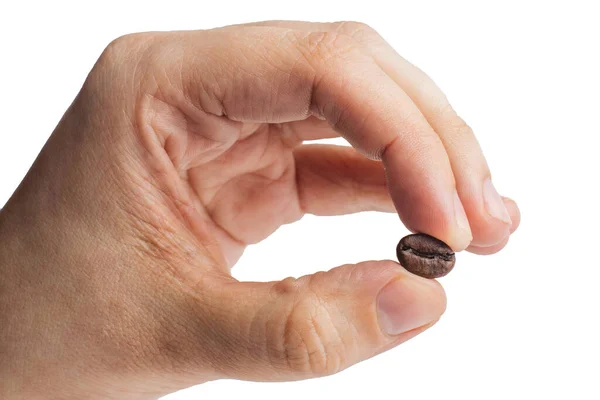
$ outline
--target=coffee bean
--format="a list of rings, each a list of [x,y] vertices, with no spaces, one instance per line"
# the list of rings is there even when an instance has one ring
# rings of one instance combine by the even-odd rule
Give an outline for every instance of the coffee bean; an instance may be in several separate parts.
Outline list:
[[[451,248],[443,242],[431,236],[424,234],[411,234],[401,239],[396,249],[398,260],[403,267],[410,272],[425,278],[431,279],[441,277],[449,273],[455,265],[455,255]]]

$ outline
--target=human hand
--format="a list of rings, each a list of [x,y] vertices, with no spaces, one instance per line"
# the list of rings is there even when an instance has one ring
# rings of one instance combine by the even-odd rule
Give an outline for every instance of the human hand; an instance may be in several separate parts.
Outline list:
[[[330,374],[400,344],[432,325],[445,310],[445,295],[439,283],[414,276],[393,261],[370,261],[279,282],[238,282],[228,273],[247,245],[263,240],[280,226],[298,220],[303,214],[332,215],[369,210],[397,212],[407,228],[439,237],[455,249],[489,254],[502,248],[520,220],[515,202],[498,197],[489,179],[490,173],[473,133],[453,111],[443,94],[423,73],[396,54],[372,29],[357,23],[315,24],[296,22],[267,22],[205,31],[134,34],[116,40],[105,51],[19,189],[0,215],[0,365],[0,394],[15,397],[153,398],[196,383],[222,378],[257,380],[292,380]],[[344,136],[355,148],[305,144],[301,142],[337,136]]]

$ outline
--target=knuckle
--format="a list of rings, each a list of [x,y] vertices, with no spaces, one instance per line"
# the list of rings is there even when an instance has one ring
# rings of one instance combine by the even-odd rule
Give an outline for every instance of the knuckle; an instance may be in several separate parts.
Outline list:
[[[119,66],[126,62],[136,58],[146,50],[151,44],[155,36],[154,34],[146,33],[134,33],[121,36],[115,39],[109,43],[103,52],[99,60],[99,64],[102,66]]]
[[[180,73],[183,49],[181,43],[173,34],[148,32],[150,33],[135,33],[122,36],[114,40],[105,48],[93,70],[93,76],[101,76],[108,77],[107,81],[116,86],[135,87],[153,86],[158,78],[172,75],[179,76],[173,73]]]
[[[473,131],[471,127],[460,117],[457,115],[450,119],[448,123],[452,134],[452,140],[457,141],[461,141],[461,140],[469,138],[473,136]]]
[[[448,102],[446,98],[445,98],[438,102],[438,106],[434,109],[434,113],[438,119],[443,120],[451,120],[456,118],[457,114],[452,105]]]
[[[308,373],[314,376],[323,376],[336,373],[341,369],[342,359],[338,343],[333,343],[324,337],[324,330],[335,329],[323,314],[328,312],[315,300],[307,300],[299,303],[294,306],[286,322],[284,338],[284,345],[287,362],[293,371]]]
[[[336,28],[338,32],[351,36],[351,37],[359,40],[370,39],[380,39],[380,36],[376,30],[367,24],[362,22],[356,21],[342,21],[338,23]]]
[[[300,34],[302,36],[294,38],[297,46],[304,58],[316,69],[329,68],[337,64],[360,52],[360,47],[350,36],[334,32],[312,32]]]
[[[124,99],[128,101],[126,115],[131,121],[136,117],[137,107],[147,94],[153,95],[160,91],[160,87],[170,83],[173,76],[178,77],[182,75],[177,74],[181,62],[180,45],[171,35],[164,33],[149,33],[128,34],[115,39],[106,46],[88,77],[84,86],[85,92],[95,95],[95,99],[112,103],[119,101],[110,95],[116,89],[124,95],[119,100]]]
[[[332,101],[323,101],[331,93],[343,93],[345,88],[357,79],[361,71],[366,71],[375,65],[369,46],[347,34],[337,31],[309,32],[291,31],[287,34],[301,63],[304,76],[311,81],[311,111],[316,115],[325,116],[336,125],[337,123],[345,120],[344,116],[339,114],[347,112],[339,109],[338,105]]]
[[[437,108],[434,112],[437,118],[449,133],[447,138],[450,142],[454,143],[474,136],[474,133],[472,129],[466,122],[466,121],[459,116],[449,102],[443,100],[443,104]]]
[[[284,365],[293,373],[308,377],[317,377],[335,374],[345,367],[345,347],[327,307],[319,297],[308,289],[302,293],[298,292],[300,286],[298,280],[287,280],[283,281],[277,290],[289,296],[295,296],[295,301],[285,310],[277,331],[280,332],[269,347],[277,349],[272,355],[271,362],[279,366]]]
[[[273,287],[273,292],[276,297],[282,296],[288,296],[296,292],[298,288],[298,280],[292,277],[288,277],[276,283]]]

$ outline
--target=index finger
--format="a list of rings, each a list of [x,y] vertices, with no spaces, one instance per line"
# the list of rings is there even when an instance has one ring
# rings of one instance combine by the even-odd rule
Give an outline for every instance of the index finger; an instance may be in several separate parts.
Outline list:
[[[183,78],[189,96],[197,103],[202,100],[202,109],[206,112],[246,122],[280,123],[305,119],[312,115],[325,118],[336,130],[364,155],[374,159],[382,159],[386,170],[390,193],[400,217],[409,229],[430,234],[443,240],[456,250],[464,249],[472,239],[466,215],[456,190],[454,178],[448,156],[441,140],[408,95],[381,69],[366,50],[349,36],[333,32],[309,32],[283,28],[254,26],[212,31],[210,37],[214,42],[209,47],[193,34],[180,42],[186,49],[185,54],[196,54],[192,63],[186,63]],[[205,80],[206,75],[215,80],[211,86]]]

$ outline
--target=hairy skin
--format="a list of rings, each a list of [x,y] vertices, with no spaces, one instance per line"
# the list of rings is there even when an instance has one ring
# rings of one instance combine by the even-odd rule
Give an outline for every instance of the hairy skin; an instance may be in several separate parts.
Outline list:
[[[490,173],[472,132],[450,109],[440,91],[416,68],[402,60],[373,30],[359,23],[313,24],[294,22],[270,22],[205,31],[131,34],[109,44],[24,180],[0,214],[0,397],[4,399],[85,398],[151,399],[188,386],[220,378],[285,381],[331,374],[404,342],[435,323],[445,309],[445,296],[440,284],[413,276],[393,261],[370,261],[279,282],[238,282],[228,273],[248,245],[261,241],[282,225],[296,221],[305,214],[332,215],[371,210],[397,213],[409,228],[431,234],[460,249],[486,254],[500,250],[520,220],[515,202],[503,200],[511,220],[499,220],[487,211],[480,189]],[[305,141],[342,135],[355,147],[304,144]],[[461,212],[468,224],[460,223]]]

